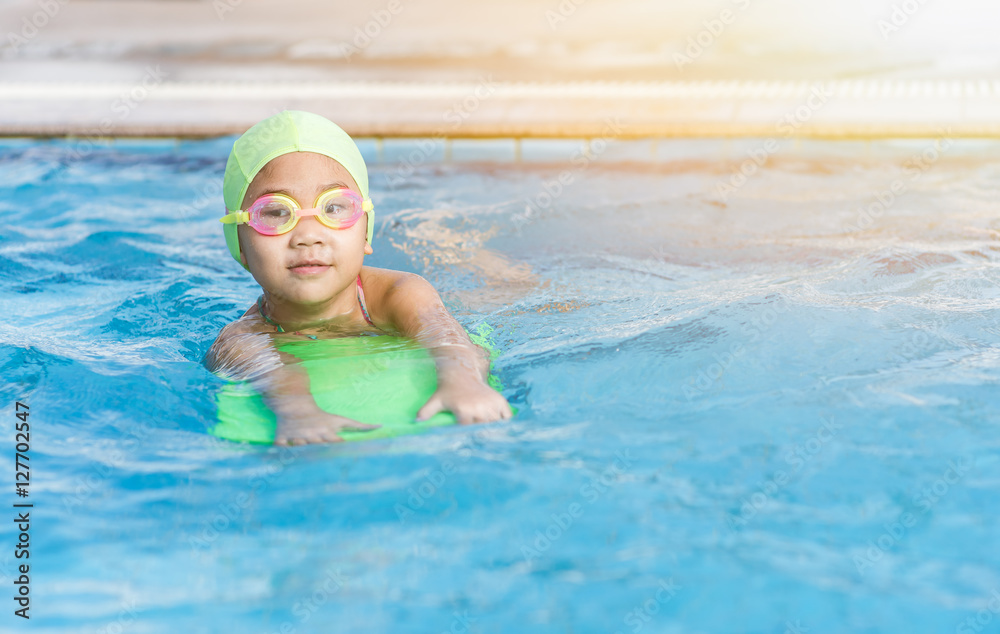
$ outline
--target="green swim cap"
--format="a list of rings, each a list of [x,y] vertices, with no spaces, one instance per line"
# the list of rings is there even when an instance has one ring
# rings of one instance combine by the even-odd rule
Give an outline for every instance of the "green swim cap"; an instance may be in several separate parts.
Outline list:
[[[236,140],[227,162],[223,186],[224,200],[229,213],[241,210],[243,199],[253,179],[269,161],[284,154],[301,151],[325,155],[339,162],[351,175],[359,186],[363,199],[369,198],[367,169],[363,157],[351,137],[341,128],[322,116],[307,112],[286,110],[257,123]],[[233,257],[242,265],[236,224],[224,224],[223,228],[227,245]],[[374,225],[374,211],[367,211],[367,242],[371,244]]]

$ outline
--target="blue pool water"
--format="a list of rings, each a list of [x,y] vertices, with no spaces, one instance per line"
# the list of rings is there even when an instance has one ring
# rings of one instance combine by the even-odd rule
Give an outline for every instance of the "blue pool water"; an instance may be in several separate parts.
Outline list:
[[[463,326],[491,325],[501,355],[494,367],[520,414],[512,421],[387,440],[282,449],[224,443],[206,434],[222,382],[198,363],[221,327],[239,316],[258,295],[252,279],[229,256],[221,236],[218,185],[231,139],[213,141],[120,143],[85,152],[70,142],[7,141],[0,146],[0,206],[10,220],[0,235],[1,350],[6,473],[12,478],[15,399],[31,407],[31,632],[672,632],[961,632],[1000,629],[1000,412],[1000,267],[995,189],[1000,167],[992,148],[956,143],[914,168],[933,141],[816,145],[776,155],[733,191],[719,193],[746,155],[732,144],[666,142],[639,162],[610,152],[594,163],[419,163],[412,172],[384,149],[371,174],[379,221],[370,265],[416,271],[432,282]],[[10,519],[0,522],[0,575],[13,588],[16,533]],[[0,628],[23,630],[9,598]]]

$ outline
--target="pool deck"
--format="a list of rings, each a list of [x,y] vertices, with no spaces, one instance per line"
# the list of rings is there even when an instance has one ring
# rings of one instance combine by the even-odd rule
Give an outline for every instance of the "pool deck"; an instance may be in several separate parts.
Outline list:
[[[878,81],[772,82],[709,81],[695,82],[583,82],[549,83],[499,82],[486,77],[476,82],[360,82],[342,81],[266,83],[240,82],[171,82],[160,77],[154,65],[139,82],[0,83],[0,136],[173,136],[192,137],[239,133],[257,121],[283,109],[303,109],[325,114],[354,135],[374,137],[495,138],[552,137],[556,138],[771,137],[777,138],[1000,137],[1000,81]]]
[[[281,109],[309,109],[335,120],[353,135],[372,137],[485,138],[601,138],[749,137],[853,139],[938,136],[1000,138],[1000,81],[981,69],[950,75],[888,48],[874,58],[865,47],[850,49],[842,42],[838,53],[821,59],[779,48],[756,55],[745,52],[763,41],[737,32],[684,65],[675,61],[695,35],[703,37],[704,8],[697,2],[655,9],[645,2],[547,4],[531,0],[514,0],[500,5],[479,0],[458,4],[444,0],[366,0],[334,6],[317,0],[283,0],[280,13],[273,4],[228,0],[167,2],[95,0],[11,0],[0,7],[0,22],[9,28],[0,47],[0,136],[151,137],[199,137],[237,133]],[[776,17],[763,9],[739,19],[765,21]]]

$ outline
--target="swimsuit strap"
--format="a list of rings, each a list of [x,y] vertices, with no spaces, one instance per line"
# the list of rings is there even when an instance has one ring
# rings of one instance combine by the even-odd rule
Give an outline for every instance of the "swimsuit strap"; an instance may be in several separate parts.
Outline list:
[[[269,324],[276,327],[276,332],[285,332],[281,325],[273,321],[268,317],[264,311],[262,303],[263,301],[263,293],[258,298],[257,302],[259,313],[265,320]]]
[[[365,302],[363,290],[360,273],[357,279],[357,285],[358,297],[361,309],[366,320],[370,325],[375,326],[371,319],[367,310]]]

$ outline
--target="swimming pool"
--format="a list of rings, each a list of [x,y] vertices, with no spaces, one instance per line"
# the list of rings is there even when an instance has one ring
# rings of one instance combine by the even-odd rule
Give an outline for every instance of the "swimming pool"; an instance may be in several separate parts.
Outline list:
[[[571,162],[573,143],[537,143],[524,162],[409,160],[418,142],[366,143],[379,222],[369,265],[418,271],[434,284],[463,326],[491,325],[501,355],[495,367],[520,415],[513,421],[386,440],[280,449],[224,443],[205,433],[221,382],[198,363],[216,333],[256,299],[256,287],[225,250],[217,220],[221,176],[231,139],[122,142],[85,151],[76,142],[7,140],[0,147],[4,212],[29,214],[0,233],[5,433],[13,439],[14,400],[29,403],[32,415],[32,629],[43,632],[949,632],[1000,624],[998,425],[1000,261],[993,185],[1000,173],[995,144],[936,140],[803,144],[754,167],[744,161],[761,141],[667,141],[618,145],[592,162]],[[6,546],[0,570],[11,585],[17,562]],[[464,157],[486,160],[508,150],[499,145]],[[3,543],[12,547],[18,535],[4,522]],[[21,627],[11,607],[2,627]]]

